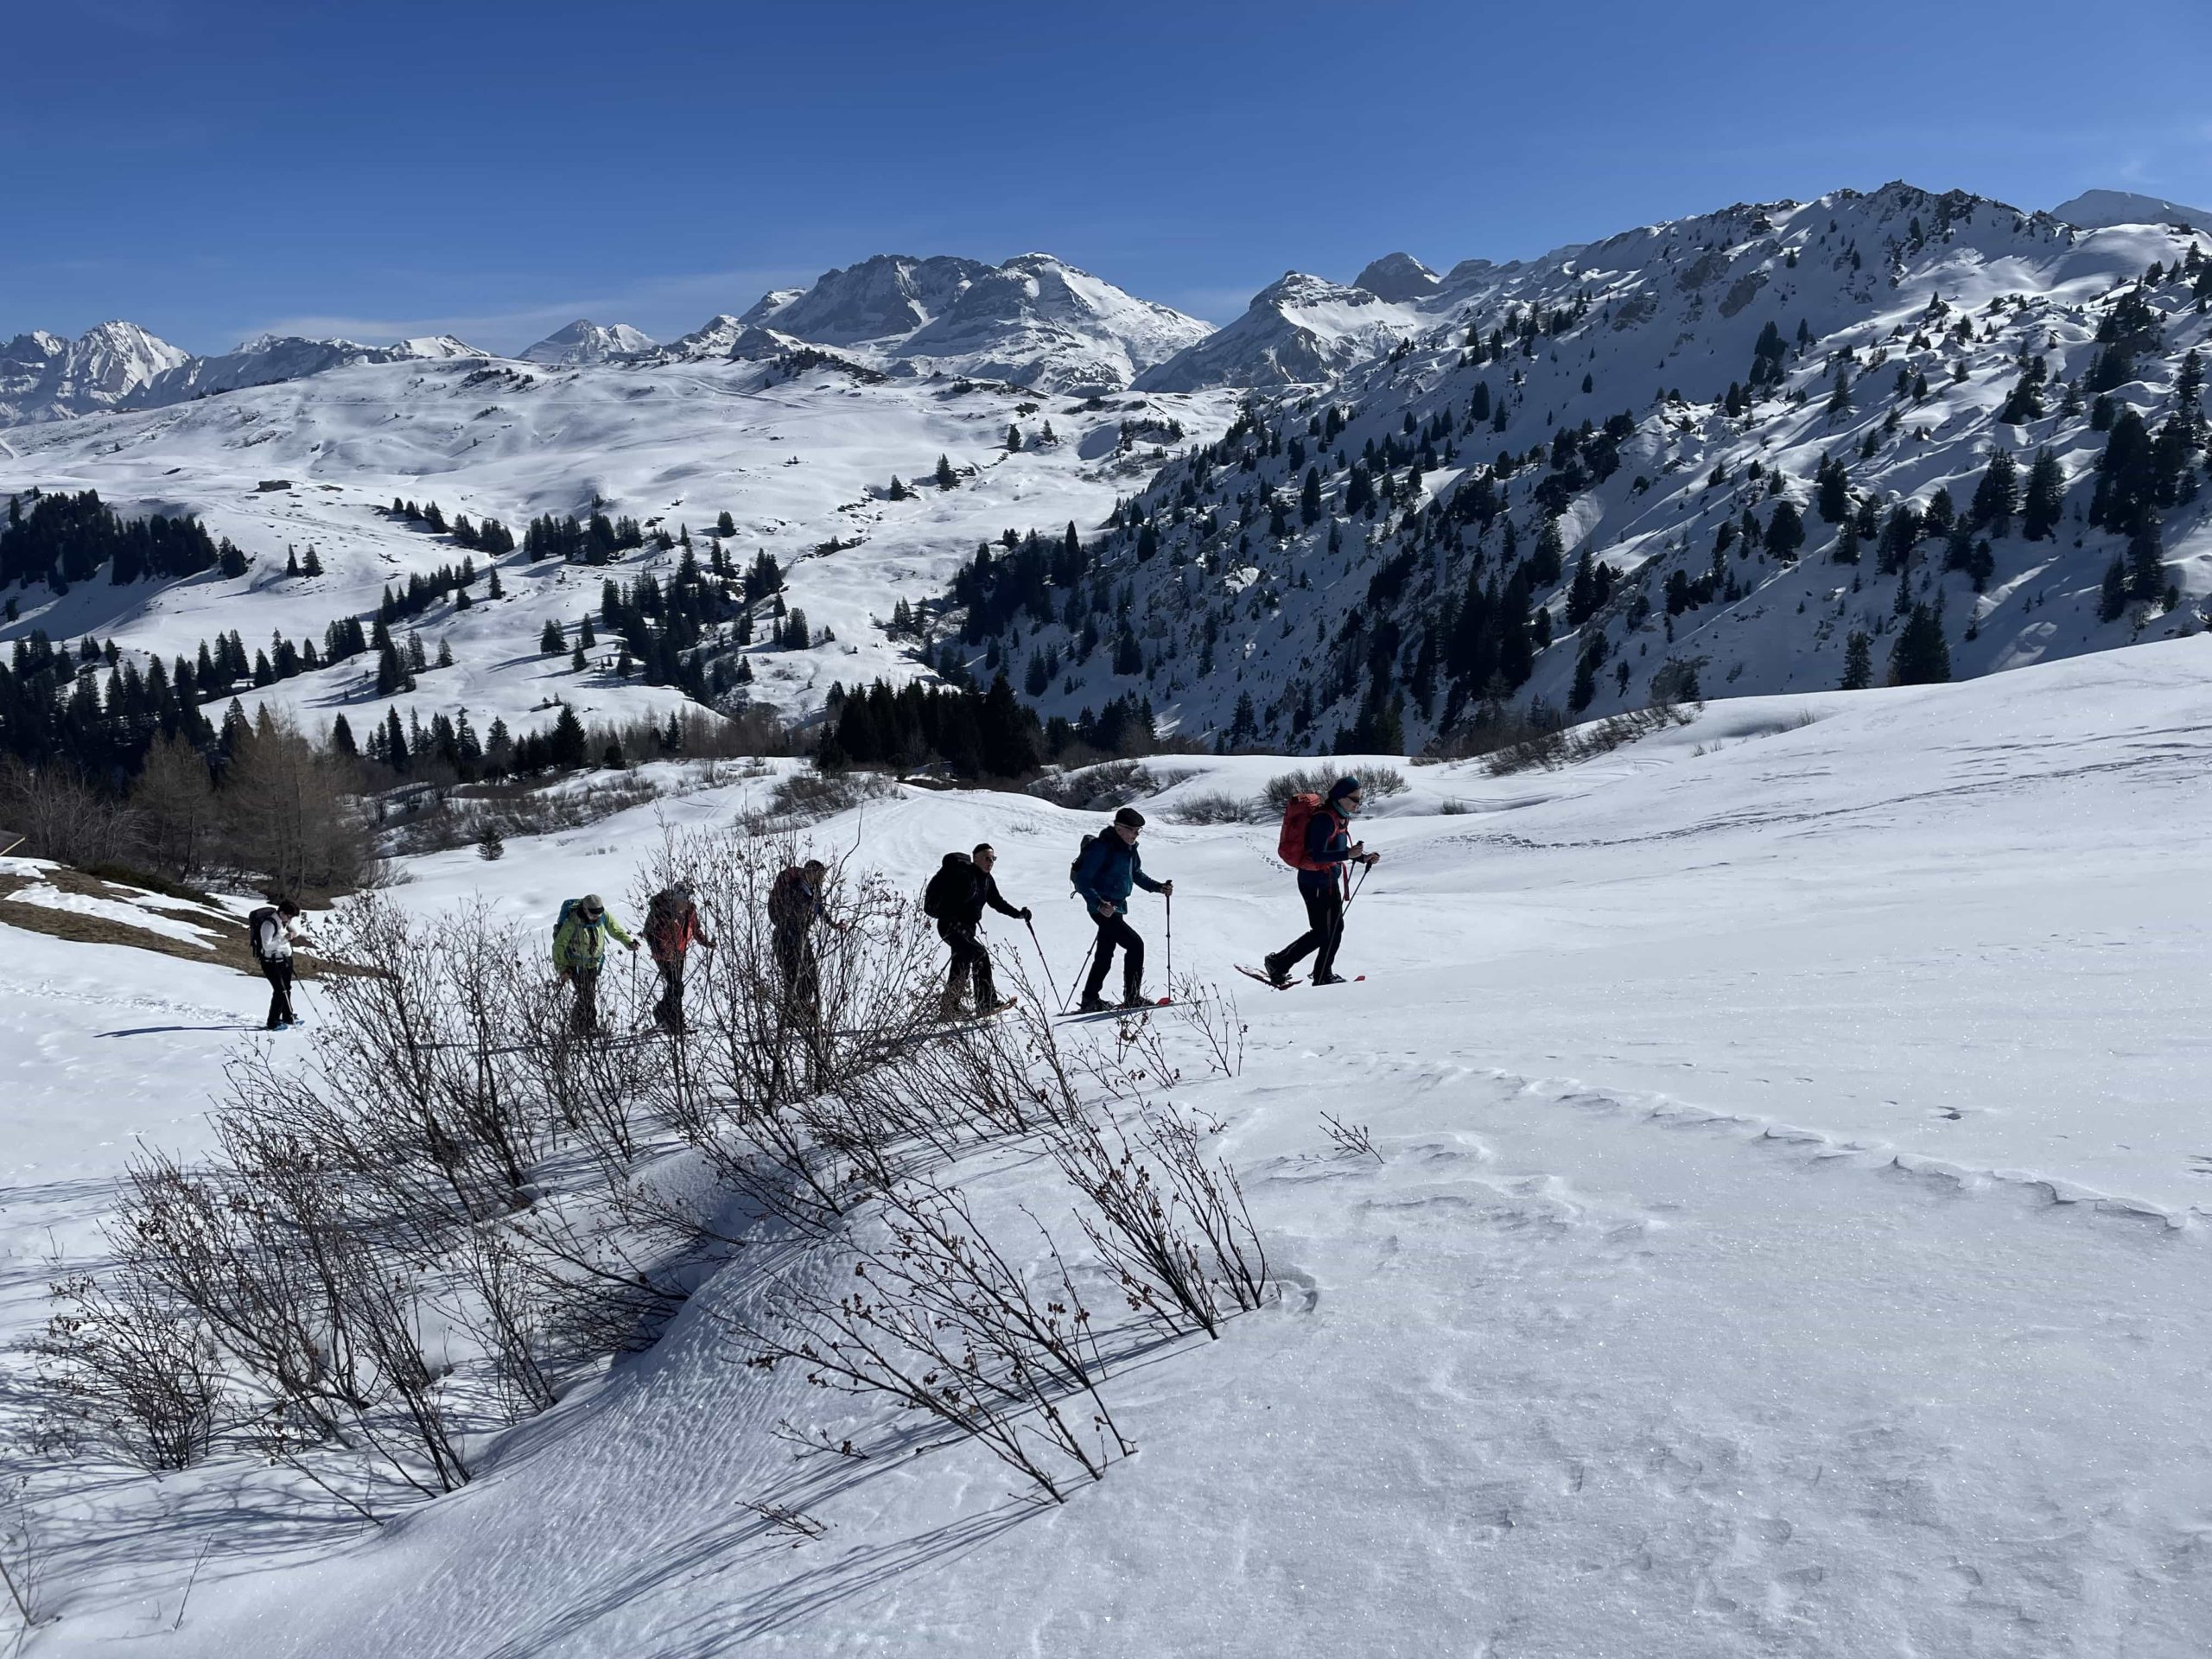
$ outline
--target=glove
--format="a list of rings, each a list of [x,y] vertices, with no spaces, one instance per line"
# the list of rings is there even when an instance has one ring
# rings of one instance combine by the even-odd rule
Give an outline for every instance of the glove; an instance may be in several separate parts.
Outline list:
[[[1172,897],[1173,883],[1171,880],[1162,883],[1161,891],[1164,897]]]
[[[1027,907],[1023,907],[1020,912],[1020,917],[1027,925],[1032,921],[1032,911]]]

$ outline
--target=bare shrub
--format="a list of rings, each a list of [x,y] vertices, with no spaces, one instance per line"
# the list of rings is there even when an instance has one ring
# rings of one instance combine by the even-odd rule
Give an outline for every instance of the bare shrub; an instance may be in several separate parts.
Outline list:
[[[1193,794],[1176,803],[1165,815],[1174,823],[1191,825],[1229,824],[1262,821],[1267,810],[1261,802],[1221,791]]]
[[[126,1267],[105,1287],[90,1274],[73,1275],[52,1287],[58,1306],[35,1347],[49,1408],[73,1433],[89,1435],[115,1454],[149,1471],[186,1470],[206,1457],[226,1412],[226,1380],[204,1321],[138,1272]]]
[[[1349,1124],[1325,1110],[1321,1115],[1323,1124],[1332,1141],[1339,1150],[1350,1155],[1375,1157],[1379,1163],[1384,1161],[1372,1142],[1370,1131],[1365,1125]]]
[[[1532,769],[1551,769],[1594,758],[1637,741],[1654,732],[1692,723],[1700,705],[1687,709],[1674,703],[1661,703],[1642,709],[1616,715],[1569,731],[1554,730],[1539,733],[1496,750],[1488,759],[1485,769],[1495,777]]]
[[[747,1363],[764,1368],[792,1362],[819,1388],[885,1395],[981,1443],[1056,1503],[1065,1500],[1064,1461],[1096,1481],[1111,1458],[1136,1449],[1118,1431],[1096,1384],[1103,1372],[1086,1309],[1058,1251],[1045,1234],[1045,1285],[1039,1289],[984,1236],[959,1190],[917,1182],[882,1194],[889,1243],[855,1253],[850,1271],[830,1281],[836,1291],[793,1277],[780,1284],[760,1325],[740,1329]]]
[[[1027,792],[1071,810],[1096,810],[1116,807],[1157,792],[1160,785],[1152,772],[1137,760],[1116,760],[1075,770],[1045,773],[1027,785]]]
[[[1345,768],[1320,765],[1281,773],[1268,781],[1262,798],[1270,811],[1280,814],[1295,794],[1313,792],[1325,798],[1338,779],[1345,774]],[[1395,767],[1370,763],[1351,770],[1351,773],[1360,780],[1363,793],[1370,799],[1383,799],[1402,792],[1408,787],[1402,773]]]
[[[834,816],[870,800],[895,795],[896,785],[877,773],[856,771],[830,773],[805,770],[787,773],[772,787],[766,806],[767,828],[778,830],[793,830]]]
[[[17,1652],[23,1637],[56,1616],[44,1610],[40,1599],[46,1563],[45,1551],[29,1500],[25,1482],[19,1477],[10,1490],[0,1495],[0,1593],[4,1593],[18,1623]]]

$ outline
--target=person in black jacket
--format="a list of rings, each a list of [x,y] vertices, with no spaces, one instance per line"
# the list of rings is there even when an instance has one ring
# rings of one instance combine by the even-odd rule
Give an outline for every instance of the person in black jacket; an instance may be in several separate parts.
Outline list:
[[[952,951],[946,987],[940,999],[939,1015],[948,1020],[963,1016],[965,991],[972,979],[976,1015],[985,1017],[1011,1005],[1012,1000],[996,997],[989,956],[976,935],[986,906],[1027,923],[1033,914],[1027,908],[1014,906],[1002,897],[992,873],[995,863],[995,849],[987,843],[976,846],[971,854],[948,853],[931,885],[931,909],[936,912],[938,933]]]

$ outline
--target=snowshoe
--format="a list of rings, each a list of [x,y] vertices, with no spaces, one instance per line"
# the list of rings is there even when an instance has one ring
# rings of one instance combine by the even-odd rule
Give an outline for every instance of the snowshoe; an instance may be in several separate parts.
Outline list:
[[[1311,982],[1317,986],[1334,985],[1348,982],[1344,976],[1332,972],[1325,975],[1317,973],[1312,976]]]

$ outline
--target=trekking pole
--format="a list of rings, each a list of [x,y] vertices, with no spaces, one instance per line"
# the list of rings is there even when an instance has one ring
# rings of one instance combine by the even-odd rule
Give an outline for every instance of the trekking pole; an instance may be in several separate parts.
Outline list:
[[[1084,982],[1084,973],[1097,947],[1098,940],[1095,938],[1079,962],[1077,972],[1071,983],[1080,986]],[[1072,1005],[1065,1005],[1062,1013],[1071,1013],[1074,1011]],[[1058,996],[1055,989],[1056,1001]]]
[[[1371,865],[1363,864],[1360,874],[1345,898],[1345,905],[1348,909],[1363,884],[1366,875],[1371,868]]]
[[[1166,976],[1170,996],[1173,995],[1173,910],[1172,891],[1164,895],[1166,908]]]
[[[1030,932],[1033,946],[1036,950],[1047,977],[1048,986],[1052,990],[1053,1001],[1057,1002],[1061,1000],[1050,969],[1049,958],[1043,950],[1033,927],[1033,923],[1025,918],[1025,925]]]

